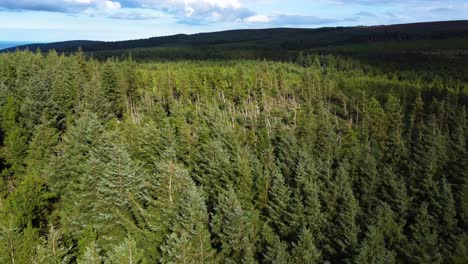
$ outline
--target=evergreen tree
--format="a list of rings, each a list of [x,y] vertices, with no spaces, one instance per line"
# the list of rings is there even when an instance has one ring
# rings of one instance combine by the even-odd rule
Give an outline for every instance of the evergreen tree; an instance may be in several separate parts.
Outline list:
[[[208,228],[208,216],[204,200],[197,190],[195,186],[191,186],[187,192],[180,207],[180,211],[173,221],[171,228],[171,232],[166,239],[165,243],[162,247],[163,254],[162,258],[162,262],[167,263],[215,263],[215,252],[211,246],[210,235]]]
[[[406,173],[406,164],[403,163],[403,159],[406,157],[407,153],[405,142],[403,138],[404,129],[403,116],[402,106],[399,99],[393,95],[389,94],[387,97],[387,101],[385,105],[386,118],[387,122],[386,128],[388,136],[386,138],[383,149],[384,157],[383,161],[391,168],[399,174]]]
[[[370,226],[367,231],[366,236],[360,247],[358,256],[356,258],[356,263],[396,263],[395,253],[387,249],[385,245],[384,237],[382,233],[377,226]]]
[[[291,222],[292,218],[289,206],[290,202],[291,193],[284,181],[284,179],[280,172],[274,168],[271,174],[271,187],[269,190],[269,197],[267,210],[269,219],[272,225],[275,230],[282,238],[286,238],[291,235],[292,229],[290,228],[294,228],[294,223]]]
[[[466,71],[456,54],[418,65],[415,56],[394,54],[376,62],[374,55],[359,59],[351,53],[338,56],[303,54],[300,59],[301,66],[287,61],[286,55],[273,55],[283,61],[173,61],[138,63],[130,57],[124,61],[116,59],[121,51],[103,52],[82,52],[59,54],[55,51],[43,52],[0,53],[0,263],[366,263],[467,263],[468,248],[467,119]],[[136,57],[185,58],[207,59],[205,50],[178,49],[174,50],[135,50]],[[232,58],[234,53],[250,58],[269,57],[272,52],[214,50],[216,58]],[[294,58],[296,51],[282,52]],[[109,54],[116,57],[103,62]],[[434,57],[425,53],[424,59]]]
[[[103,258],[100,254],[100,250],[96,243],[96,242],[93,241],[90,245],[87,246],[83,256],[79,259],[78,259],[77,263],[82,264],[99,264],[103,263]]]
[[[5,205],[5,211],[7,214],[12,216],[13,225],[20,229],[25,228],[29,225],[36,227],[44,227],[48,213],[49,200],[53,197],[53,194],[48,191],[42,179],[36,176],[27,175],[19,184],[15,190],[9,195]]]
[[[359,228],[356,221],[359,208],[351,187],[346,165],[341,163],[341,165],[336,173],[333,185],[334,189],[332,195],[329,199],[333,198],[333,201],[327,201],[328,203],[332,202],[334,204],[329,204],[329,218],[324,235],[326,244],[324,249],[327,253],[326,257],[331,259],[333,261],[340,261],[348,258],[353,255],[357,243]]]
[[[43,243],[36,248],[37,252],[37,263],[45,264],[47,263],[54,264],[69,263],[71,260],[71,255],[69,255],[71,249],[66,247],[63,240],[63,233],[61,230],[57,229],[51,224],[47,235],[47,239],[44,239]]]
[[[265,254],[264,259],[266,263],[289,263],[291,262],[291,258],[288,252],[288,247],[286,243],[280,240],[280,238],[276,235],[274,235],[274,239],[271,245],[267,249]]]
[[[442,263],[442,257],[440,251],[437,231],[434,229],[435,223],[433,217],[429,214],[428,207],[428,203],[423,203],[421,206],[413,224],[410,226],[411,232],[411,239],[408,253],[411,254],[407,257],[412,261],[426,263]]]
[[[145,263],[142,251],[138,248],[136,243],[133,239],[129,238],[125,238],[123,242],[118,245],[111,253],[108,260],[108,263],[115,264],[130,264],[128,263],[136,264]]]
[[[295,189],[293,189],[296,198],[292,201],[296,201],[294,213],[294,222],[308,229],[312,234],[319,234],[323,224],[323,218],[319,196],[319,185],[317,173],[313,159],[307,156],[307,154],[303,154],[302,158],[298,163],[295,174]]]
[[[163,256],[161,256],[164,246],[164,241],[177,244],[176,241],[182,236],[186,239],[191,238],[187,243],[194,243],[192,239],[208,239],[204,226],[200,220],[204,219],[203,208],[203,200],[195,189],[194,184],[192,180],[185,169],[173,159],[174,155],[173,149],[168,149],[164,155],[166,159],[158,164],[151,185],[147,186],[148,194],[144,203],[135,199],[133,193],[129,197],[131,204],[128,215],[124,212],[120,215],[128,232],[133,236],[135,241],[142,245],[142,249],[145,254],[146,258],[149,262],[155,262]],[[188,223],[190,217],[197,217],[198,223]],[[210,254],[209,248],[206,243],[201,245],[206,247],[206,257],[209,258]],[[187,201],[190,201],[189,207],[185,208]]]
[[[123,91],[119,83],[119,77],[117,73],[115,68],[115,64],[112,60],[108,60],[104,66],[102,70],[102,84],[101,84],[103,91],[104,96],[106,96],[108,109],[104,109],[105,112],[116,117],[121,117],[123,113],[123,102],[124,104],[123,95]]]
[[[127,212],[131,204],[129,197],[130,193],[137,201],[142,202],[146,200],[150,192],[148,182],[153,179],[149,177],[147,172],[136,162],[134,162],[122,144],[116,143],[111,134],[110,138],[105,140],[99,149],[97,149],[91,154],[92,170],[88,172],[90,173],[90,177],[96,177],[95,196],[98,200],[93,203],[90,218],[94,227],[98,228],[101,241],[101,246],[106,247],[119,241],[125,237],[126,233],[119,220],[119,214]]]
[[[46,123],[44,123],[36,127],[29,143],[29,148],[27,151],[27,156],[25,159],[27,166],[26,172],[30,174],[35,174],[47,181],[50,176],[49,174],[52,170],[52,166],[51,162],[54,157],[54,153],[59,141],[59,135],[57,130]]]
[[[294,263],[319,263],[321,255],[320,251],[316,248],[315,242],[310,231],[306,229],[303,229],[299,238],[298,242],[294,244],[293,251],[293,257]]]
[[[221,261],[227,263],[254,263],[255,241],[256,236],[254,227],[252,225],[252,216],[242,208],[235,194],[231,189],[220,194],[212,221],[212,229],[215,235],[214,240],[215,244],[220,250]]]
[[[11,214],[7,215],[2,214],[2,217],[0,223],[0,261],[3,263],[16,263],[18,258],[17,254],[17,250],[19,247],[21,237],[20,233],[16,227],[14,226],[13,217]]]
[[[29,224],[28,227],[24,229],[19,240],[19,246],[16,251],[16,258],[14,262],[19,263],[29,263],[34,262],[37,254],[35,249],[40,243],[38,230],[34,228]]]
[[[2,173],[9,181],[10,188],[14,188],[14,174],[19,174],[24,173],[24,159],[28,148],[27,139],[27,130],[23,127],[19,121],[18,106],[13,97],[8,97],[4,106],[0,110],[1,123],[0,123],[3,134],[3,144],[0,149],[0,156],[8,166],[8,170],[3,170]]]
[[[399,219],[403,221],[406,217],[408,213],[408,209],[411,201],[411,197],[408,193],[405,181],[397,176],[397,175],[392,168],[384,168],[382,175],[382,184],[379,191],[379,199],[384,202],[390,205],[392,211],[396,213]]]

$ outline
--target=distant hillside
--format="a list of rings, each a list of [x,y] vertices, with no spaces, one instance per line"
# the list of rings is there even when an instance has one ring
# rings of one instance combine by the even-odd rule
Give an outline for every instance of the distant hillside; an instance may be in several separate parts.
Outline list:
[[[84,49],[89,46],[94,45],[101,43],[106,43],[104,42],[98,41],[76,40],[71,41],[57,42],[52,43],[38,44],[32,44],[22,45],[5,49],[0,51],[1,52],[5,52],[5,51],[9,52],[17,50],[26,50],[26,49],[34,51],[38,49],[44,51],[55,50],[59,51],[64,52],[74,51],[80,48]]]
[[[48,51],[53,49],[59,52],[72,52],[81,49],[98,57],[118,56],[129,52],[136,53],[145,53],[147,57],[163,57],[173,52],[196,54],[199,58],[212,57],[220,52],[229,57],[229,53],[242,54],[239,50],[250,51],[260,56],[268,57],[273,55],[279,51],[294,52],[305,50],[342,50],[342,47],[358,47],[353,50],[357,50],[364,45],[375,50],[375,46],[367,46],[373,44],[392,43],[392,47],[398,47],[402,42],[405,48],[418,48],[418,41],[433,41],[438,45],[440,40],[468,40],[468,20],[462,21],[431,22],[395,25],[344,27],[330,27],[314,29],[281,28],[242,30],[236,30],[188,35],[183,34],[145,39],[110,42],[88,41],[72,41],[43,44],[35,44],[20,46],[3,50],[3,52],[26,49]],[[449,41],[457,44],[451,49],[467,48],[466,42]]]

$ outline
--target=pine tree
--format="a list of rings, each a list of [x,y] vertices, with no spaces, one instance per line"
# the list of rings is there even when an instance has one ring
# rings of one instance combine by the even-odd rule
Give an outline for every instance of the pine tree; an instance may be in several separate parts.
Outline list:
[[[410,190],[417,200],[419,202],[424,201],[429,199],[432,193],[436,191],[437,180],[436,178],[440,168],[438,168],[439,164],[443,164],[440,159],[444,153],[441,149],[440,135],[433,116],[431,116],[430,120],[426,123],[419,124],[418,130],[420,135],[413,140],[418,140],[413,144],[417,144],[412,149],[409,170],[410,168],[409,182]]]
[[[103,258],[100,254],[100,250],[96,242],[92,241],[90,245],[87,246],[85,251],[83,255],[77,262],[79,264],[102,264],[103,262]]]
[[[414,223],[410,226],[411,234],[411,240],[408,253],[411,254],[408,256],[409,260],[414,261],[420,263],[442,263],[442,257],[440,251],[437,231],[435,229],[435,222],[433,218],[429,213],[427,203],[423,203],[419,209],[419,211],[415,218]]]
[[[18,185],[14,192],[11,193],[8,197],[4,208],[5,212],[13,217],[12,221],[14,226],[20,229],[24,228],[31,224],[34,227],[43,227],[46,221],[46,217],[48,213],[49,200],[55,196],[47,190],[47,188],[42,179],[36,176],[31,175],[27,175]]]
[[[376,232],[378,236],[382,235],[385,242],[385,247],[389,252],[393,252],[397,254],[397,256],[403,256],[407,245],[407,239],[404,232],[404,228],[406,223],[404,219],[400,219],[392,210],[388,204],[384,203],[378,207],[375,214],[375,218],[371,220],[370,225],[378,229]]]
[[[212,221],[212,229],[214,232],[215,236],[214,240],[215,244],[220,250],[221,261],[227,263],[254,263],[255,241],[255,232],[252,219],[248,212],[244,211],[239,202],[234,191],[229,190],[220,194]]]
[[[52,109],[50,109],[50,115],[55,118],[57,128],[63,132],[66,128],[66,118],[72,114],[74,109],[75,104],[79,99],[77,96],[77,85],[74,78],[80,78],[86,76],[74,76],[76,75],[81,75],[74,70],[69,62],[70,59],[65,57],[63,54],[59,55],[54,51],[49,51],[47,58],[53,66],[54,77],[51,81],[51,100]],[[83,86],[83,83],[78,84]]]
[[[2,213],[0,220],[0,259],[1,263],[16,263],[18,258],[17,251],[20,245],[21,237],[19,230],[15,227],[14,222],[13,216],[10,214],[6,215]]]
[[[101,246],[106,250],[108,245],[112,244],[124,238],[126,234],[120,223],[119,214],[123,213],[129,210],[131,203],[129,199],[130,194],[134,196],[138,202],[144,202],[150,191],[147,185],[151,179],[146,171],[136,162],[132,160],[126,149],[122,144],[117,143],[111,134],[109,138],[104,140],[99,148],[94,151],[91,155],[95,162],[95,170],[89,171],[96,174],[90,176],[96,178],[95,194],[97,201],[93,202],[90,218],[91,222],[99,231],[101,242]]]
[[[387,249],[385,245],[384,237],[382,233],[378,227],[374,226],[370,226],[366,234],[366,237],[360,246],[359,253],[356,259],[356,263],[384,263],[396,263],[395,253]]]
[[[28,227],[24,229],[18,241],[19,245],[15,253],[16,257],[15,262],[18,263],[29,263],[34,262],[37,254],[35,249],[40,243],[38,230],[34,228],[29,224]]]
[[[296,198],[292,201],[296,201],[294,215],[295,222],[303,226],[301,228],[307,228],[312,234],[319,234],[321,230],[323,222],[323,216],[321,210],[321,205],[319,197],[319,185],[317,173],[314,161],[304,153],[303,153],[295,171],[295,176],[294,183],[295,189],[293,189]]]
[[[107,113],[116,117],[121,117],[123,113],[123,102],[124,104],[123,96],[123,92],[120,86],[119,81],[119,76],[118,76],[115,68],[115,64],[112,60],[108,60],[104,66],[102,70],[101,78],[103,83],[101,84],[104,94],[107,98],[109,108],[107,111]]]
[[[317,248],[314,240],[310,231],[306,229],[303,229],[298,239],[298,243],[294,243],[292,255],[293,257],[294,263],[308,263],[312,264],[315,263],[319,263],[321,257],[321,253]]]
[[[57,212],[60,216],[60,223],[62,228],[66,233],[78,238],[81,238],[83,232],[91,227],[95,224],[92,220],[99,216],[93,210],[94,205],[98,201],[96,187],[99,178],[95,177],[103,172],[102,164],[93,154],[93,149],[99,146],[103,140],[104,128],[96,114],[85,111],[75,120],[74,123],[62,137],[62,141],[57,147],[57,156],[53,157],[49,180],[51,190],[59,196],[61,201],[61,210]]]
[[[89,248],[89,253],[93,253],[89,256],[94,256],[94,253],[100,251],[99,247],[97,244],[98,233],[97,232],[93,227],[87,227],[83,232],[77,243],[77,253],[78,259],[82,258],[87,253]]]
[[[333,184],[334,189],[328,199],[335,199],[328,202],[328,218],[324,236],[325,238],[325,244],[326,258],[331,258],[332,261],[341,261],[348,258],[353,254],[357,244],[359,229],[356,221],[359,208],[358,203],[354,196],[347,170],[347,165],[344,163],[338,167]]]
[[[27,151],[27,156],[25,159],[27,166],[26,172],[30,174],[35,174],[46,180],[50,177],[49,173],[52,171],[52,167],[51,163],[53,158],[55,148],[57,147],[59,139],[59,135],[57,130],[46,123],[45,119],[44,122],[35,129],[30,142],[29,143],[29,148]]]
[[[218,193],[222,191],[222,186],[228,186],[233,184],[231,178],[234,174],[235,176],[232,164],[230,161],[230,155],[221,140],[209,140],[208,142],[202,141],[205,139],[200,139],[199,145],[196,151],[197,155],[194,162],[193,175],[195,182],[201,186],[207,197],[208,208],[211,209],[217,198]],[[207,137],[210,135],[203,135],[203,137]]]
[[[27,140],[27,130],[23,127],[19,121],[19,116],[17,104],[13,97],[8,97],[4,106],[1,107],[0,112],[0,126],[3,133],[3,144],[0,149],[0,157],[4,160],[4,164],[8,165],[8,169],[2,171],[2,174],[10,179],[10,186],[14,185],[13,176],[15,174],[19,174],[24,173],[24,158],[28,149]]]
[[[215,251],[211,246],[210,235],[208,228],[208,215],[203,197],[199,193],[199,192],[193,184],[186,192],[187,192],[180,206],[179,212],[173,221],[171,228],[170,226],[171,233],[167,236],[165,244],[162,247],[162,262],[167,263],[215,263]]]
[[[354,182],[357,190],[356,195],[360,205],[362,209],[363,218],[367,218],[367,215],[372,214],[376,207],[378,203],[378,189],[381,183],[377,166],[378,166],[377,162],[375,158],[372,154],[370,150],[366,149],[361,151],[357,166],[357,176]]]
[[[122,213],[120,216],[126,229],[142,247],[145,256],[149,262],[155,262],[161,258],[163,253],[162,246],[172,232],[172,238],[168,241],[174,242],[182,237],[185,239],[195,239],[192,235],[199,239],[206,239],[206,234],[203,224],[200,222],[203,217],[203,206],[202,199],[197,192],[193,192],[194,184],[192,180],[189,176],[187,170],[175,161],[175,156],[174,149],[170,148],[164,155],[166,159],[157,164],[155,174],[147,187],[148,193],[144,202],[134,198],[134,194],[130,194],[129,199],[131,203],[128,214]],[[183,229],[177,224],[183,224],[183,228],[196,229],[196,236],[188,231],[180,230],[181,235],[170,229]],[[187,223],[189,217],[198,217],[198,223]],[[189,208],[183,208],[186,204],[187,200],[191,201]],[[184,240],[188,243],[192,243],[192,240]],[[207,246],[205,251],[210,252]],[[192,225],[199,224],[195,226],[189,226]],[[206,256],[210,256],[207,252]]]
[[[21,104],[19,110],[23,119],[24,126],[27,130],[32,131],[36,125],[40,124],[42,116],[45,116],[49,119],[55,118],[53,114],[54,105],[51,88],[54,75],[48,67],[41,66],[31,77],[25,87],[25,96],[21,100]]]
[[[383,160],[387,166],[395,170],[398,175],[406,172],[406,164],[402,163],[402,160],[407,156],[407,151],[403,137],[404,127],[402,106],[399,99],[393,95],[389,94],[385,106],[386,117],[387,125],[386,123],[387,136],[383,146],[383,151],[384,155]]]
[[[387,203],[396,214],[401,221],[404,221],[408,213],[408,209],[411,201],[411,197],[407,191],[406,182],[402,179],[394,172],[392,168],[386,167],[382,173],[382,183],[379,190],[378,195],[380,201]]]
[[[371,139],[372,147],[377,148],[383,145],[387,138],[387,133],[385,123],[386,119],[385,112],[377,99],[372,98],[369,102],[365,112],[366,116],[364,117],[368,123],[365,125],[368,125],[369,135]],[[390,101],[391,100],[395,100],[395,98],[390,97],[387,107],[387,108],[392,108],[399,111],[395,106],[389,106],[395,103]],[[391,114],[396,115],[395,118],[400,118],[398,112]]]
[[[94,146],[98,146],[102,140],[102,136],[105,130],[103,125],[96,114],[88,111],[84,111],[75,118],[75,122],[62,137],[62,141],[57,150],[58,154],[53,160],[54,165],[49,182],[51,185],[52,190],[60,194],[65,198],[75,191],[72,189],[78,187],[80,181],[90,187],[84,178],[87,176],[85,172],[87,166],[83,166],[87,161]]]
[[[272,242],[271,246],[268,247],[264,257],[265,263],[291,263],[291,257],[288,252],[288,247],[286,243],[282,241],[279,237],[275,235],[274,237],[274,241]]]
[[[125,239],[121,244],[114,248],[109,257],[108,263],[113,264],[138,264],[145,263],[144,261],[143,252],[138,248],[136,243],[133,239],[129,238],[125,238]]]
[[[452,186],[453,195],[456,205],[456,209],[460,225],[464,228],[468,228],[468,203],[466,197],[468,197],[468,186],[466,178],[463,176],[468,174],[468,167],[466,142],[467,126],[466,110],[464,106],[459,112],[452,108],[448,115],[448,126],[450,127],[449,138],[449,146],[447,151],[448,159],[446,166],[443,170],[443,174],[446,175],[446,178],[450,186]]]
[[[290,229],[294,228],[294,223],[291,223],[292,217],[291,212],[289,207],[291,195],[291,192],[288,187],[285,183],[284,179],[280,172],[274,167],[271,176],[271,187],[269,190],[268,197],[269,197],[267,210],[269,219],[274,229],[282,238],[286,238],[291,235],[292,230]]]
[[[84,83],[83,86],[78,88],[80,93],[79,104],[78,108],[80,112],[83,111],[88,111],[94,113],[102,120],[107,120],[115,116],[112,111],[113,106],[111,105],[116,102],[108,100],[106,92],[109,92],[102,86],[104,85],[101,80],[101,73],[98,66],[94,66],[92,71],[92,75],[88,82]],[[113,83],[115,81],[109,81]],[[117,85],[115,84],[109,84],[112,85]]]
[[[36,248],[37,254],[37,263],[44,264],[57,264],[66,263],[70,262],[71,258],[70,252],[70,248],[68,248],[64,245],[63,234],[61,230],[57,229],[51,224],[47,235],[47,239],[44,239],[43,243]]]

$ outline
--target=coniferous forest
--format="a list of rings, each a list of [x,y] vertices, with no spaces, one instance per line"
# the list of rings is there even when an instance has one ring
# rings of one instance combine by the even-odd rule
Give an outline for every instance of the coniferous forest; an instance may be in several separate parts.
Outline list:
[[[67,54],[19,51],[0,55],[0,263],[265,263],[468,263],[468,187],[467,120],[468,86],[465,67],[453,68],[451,64],[432,65],[426,61],[417,61],[425,67],[398,67],[385,60],[375,63],[341,55],[300,54],[296,59],[287,61],[253,60],[224,60],[139,62],[132,59],[94,59],[81,52]]]

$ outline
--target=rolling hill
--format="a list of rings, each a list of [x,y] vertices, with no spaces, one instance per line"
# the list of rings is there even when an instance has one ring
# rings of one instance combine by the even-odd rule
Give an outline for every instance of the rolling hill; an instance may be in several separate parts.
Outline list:
[[[42,44],[33,44],[14,47],[2,51],[7,52],[26,49],[48,51],[53,49],[59,52],[73,52],[80,48],[84,51],[93,53],[108,52],[116,53],[138,49],[171,48],[209,49],[224,50],[278,50],[291,51],[315,49],[322,50],[353,45],[363,45],[385,43],[404,43],[424,40],[431,41],[454,39],[468,39],[468,20],[466,21],[456,21],[434,22],[381,26],[335,27],[312,29],[283,28],[235,30],[188,35],[182,34],[144,39],[111,42],[91,41],[71,41]],[[460,43],[455,43],[457,49],[466,47],[467,41]]]

